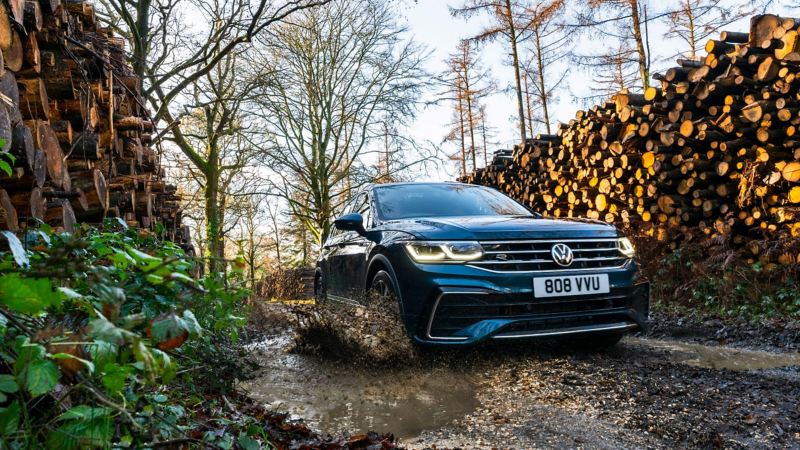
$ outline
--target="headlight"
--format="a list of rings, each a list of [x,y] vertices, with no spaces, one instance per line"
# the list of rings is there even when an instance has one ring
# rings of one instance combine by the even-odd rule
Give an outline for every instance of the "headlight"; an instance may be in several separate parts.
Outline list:
[[[635,250],[633,245],[631,241],[627,237],[623,237],[618,239],[618,249],[625,257],[629,258],[633,258],[635,254]]]
[[[405,243],[405,248],[413,259],[418,262],[455,261],[459,262],[476,260],[483,256],[483,250],[480,244],[476,242],[442,242],[421,241],[417,242],[409,242]]]

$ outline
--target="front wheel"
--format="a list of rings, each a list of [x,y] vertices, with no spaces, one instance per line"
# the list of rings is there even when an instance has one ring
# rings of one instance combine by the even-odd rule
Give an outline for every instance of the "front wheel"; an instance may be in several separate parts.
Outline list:
[[[414,356],[414,345],[406,330],[402,317],[399,297],[395,289],[391,277],[388,272],[382,270],[377,272],[371,280],[368,292],[368,313],[370,325],[369,334],[369,344],[379,359],[386,360],[395,359],[399,360]]]
[[[370,304],[375,304],[383,313],[391,315],[393,320],[394,319],[402,323],[400,311],[399,297],[395,291],[391,276],[385,270],[379,270],[372,279],[368,293],[368,300]]]
[[[324,277],[324,275],[320,272],[316,274],[314,281],[314,300],[317,305],[325,305],[327,302],[327,289]]]

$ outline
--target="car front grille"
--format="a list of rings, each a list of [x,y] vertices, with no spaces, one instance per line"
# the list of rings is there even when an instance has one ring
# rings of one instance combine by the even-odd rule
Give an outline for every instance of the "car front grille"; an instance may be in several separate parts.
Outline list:
[[[617,239],[609,239],[573,239],[553,240],[485,241],[480,242],[484,249],[484,254],[481,259],[469,263],[470,266],[497,272],[535,272],[569,270],[587,270],[622,267],[628,259],[618,249]],[[556,264],[551,255],[552,246],[562,242],[570,247],[574,255],[573,263],[567,267]]]
[[[624,317],[626,310],[632,307],[634,301],[626,289],[612,289],[609,294],[589,298],[582,296],[562,297],[550,300],[534,299],[532,293],[508,294],[465,293],[444,293],[436,302],[429,325],[428,337],[450,339],[453,333],[483,320],[502,319],[526,319],[521,323],[515,324],[510,331],[521,331],[517,328],[544,330],[561,328],[573,322],[585,324],[596,323],[606,323],[609,319],[609,314],[619,313],[620,317]]]

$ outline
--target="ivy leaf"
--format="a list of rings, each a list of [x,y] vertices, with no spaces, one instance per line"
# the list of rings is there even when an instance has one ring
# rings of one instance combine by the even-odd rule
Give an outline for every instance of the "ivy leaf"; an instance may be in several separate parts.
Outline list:
[[[74,420],[66,423],[51,433],[47,439],[47,448],[62,450],[82,448],[107,448],[113,436],[113,423],[110,417],[105,416],[86,421],[82,420]]]
[[[105,341],[117,345],[122,345],[131,339],[135,337],[135,334],[116,326],[102,315],[89,323],[89,334],[94,338],[101,341]]]
[[[94,420],[98,418],[107,417],[110,413],[112,409],[105,407],[94,407],[87,405],[78,405],[65,412],[58,417],[58,420],[78,420],[85,421]]]
[[[57,365],[51,361],[45,360],[34,361],[27,367],[26,374],[26,388],[33,398],[51,391],[58,384],[59,373]]]
[[[147,274],[145,278],[149,282],[156,285],[163,284],[164,281],[163,277],[155,274]]]
[[[17,357],[14,363],[14,372],[19,378],[20,384],[24,384],[25,371],[30,363],[44,359],[46,355],[46,349],[42,345],[36,344],[31,344],[27,336],[19,336],[16,340],[14,349],[17,353]]]
[[[83,359],[71,354],[67,353],[57,353],[52,355],[52,359],[68,359],[75,360],[81,363],[89,369],[89,373],[94,373],[95,369],[95,365],[90,361]]]
[[[258,441],[250,437],[245,434],[241,434],[238,439],[238,443],[241,448],[245,450],[260,450],[261,446]]]
[[[126,297],[125,292],[122,288],[101,283],[92,286],[93,290],[104,303],[121,304],[126,301]]]
[[[109,393],[114,394],[120,391],[124,388],[128,375],[133,372],[133,368],[129,366],[121,366],[115,363],[110,363],[105,366],[103,370],[102,381],[103,385]]]
[[[124,269],[131,265],[136,263],[136,260],[127,253],[117,249],[114,249],[114,254],[110,258],[116,267]]]
[[[14,376],[9,374],[2,374],[0,377],[0,392],[7,393],[16,393],[18,390],[18,386],[16,380]]]
[[[174,379],[176,375],[177,371],[177,367],[172,361],[169,355],[162,351],[155,348],[151,350],[154,357],[159,366],[162,379],[163,383],[168,383]]]
[[[138,263],[143,264],[147,264],[154,263],[159,264],[163,262],[162,258],[158,258],[153,256],[131,247],[127,247],[126,250],[129,255]]]
[[[182,317],[185,323],[187,329],[192,336],[199,336],[202,332],[202,326],[200,325],[192,311],[188,310],[183,310]]]
[[[11,165],[9,163],[2,159],[0,159],[0,171],[1,171],[7,175],[10,176],[12,175],[13,169]]]
[[[60,293],[52,290],[52,286],[49,279],[39,278],[21,278],[17,272],[0,276],[0,304],[3,304],[13,311],[21,313],[34,315],[39,313],[51,306],[58,305],[63,298]]]
[[[143,341],[139,340],[132,346],[134,354],[137,361],[142,363],[144,372],[148,377],[150,381],[155,382],[155,371],[156,365],[155,360],[149,348],[145,345]]]
[[[18,237],[14,233],[6,230],[1,232],[8,241],[9,246],[13,256],[18,266],[23,267],[27,267],[30,263],[26,251]]]
[[[111,343],[103,341],[96,341],[86,346],[87,351],[90,356],[92,361],[97,368],[102,368],[109,364],[117,362],[118,351],[118,347]]]
[[[7,407],[3,408],[0,408],[0,436],[6,436],[14,434],[18,430],[20,419],[20,407],[18,402],[15,401]]]
[[[195,279],[183,273],[177,272],[172,272],[169,276],[170,279],[176,281],[180,281],[186,284],[192,285],[196,285],[197,284]]]
[[[44,243],[46,247],[51,247],[51,240],[50,235],[41,230],[30,230],[25,234],[24,239],[27,248],[30,248],[41,244],[39,243]]]

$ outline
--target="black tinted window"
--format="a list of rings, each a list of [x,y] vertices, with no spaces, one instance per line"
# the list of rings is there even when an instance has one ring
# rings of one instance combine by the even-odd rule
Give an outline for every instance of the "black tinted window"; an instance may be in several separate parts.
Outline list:
[[[410,184],[404,185],[377,186],[373,189],[379,217],[384,220],[389,220],[419,217],[471,216],[504,215],[530,215],[529,211],[522,206],[506,196],[494,190],[477,186],[440,184]]]
[[[367,194],[363,192],[359,197],[357,202],[354,207],[353,212],[357,212],[363,216],[364,222],[363,224],[365,228],[370,228],[370,215],[371,217],[369,202],[369,198]]]

